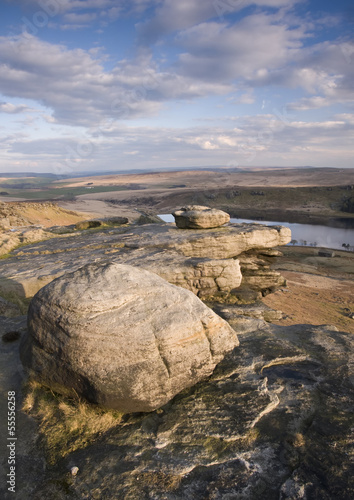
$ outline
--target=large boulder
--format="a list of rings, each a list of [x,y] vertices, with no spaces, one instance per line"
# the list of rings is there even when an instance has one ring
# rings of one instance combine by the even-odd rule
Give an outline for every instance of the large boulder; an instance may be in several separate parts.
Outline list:
[[[171,284],[153,273],[130,266],[114,263],[100,263],[87,265],[54,281],[40,290],[31,301],[28,322],[28,334],[21,346],[21,358],[23,363],[37,379],[57,391],[66,394],[77,394],[94,403],[126,412],[150,411],[163,405],[184,389],[191,386],[212,373],[217,363],[223,359],[224,354],[239,344],[236,334],[230,325],[206,306],[191,292]]]
[[[220,210],[198,205],[192,205],[181,208],[173,213],[177,227],[183,229],[206,229],[219,227],[229,222],[230,218],[229,214]]]

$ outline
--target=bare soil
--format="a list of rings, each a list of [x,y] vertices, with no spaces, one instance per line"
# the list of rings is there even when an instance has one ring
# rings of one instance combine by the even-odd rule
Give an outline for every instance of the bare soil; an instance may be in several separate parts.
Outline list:
[[[115,216],[127,217],[128,219],[133,220],[137,219],[141,214],[137,209],[124,206],[119,207],[106,203],[105,201],[88,199],[84,199],[80,197],[80,198],[74,201],[58,201],[57,204],[64,209],[81,213],[81,214],[85,214],[85,218],[101,218]]]
[[[345,332],[354,333],[354,319],[350,318],[349,314],[354,312],[354,254],[349,252],[336,251],[334,258],[317,257],[318,250],[302,247],[282,247],[283,257],[279,258],[275,266],[287,280],[287,287],[264,298],[262,302],[274,309],[282,310],[285,316],[282,320],[274,322],[282,325],[305,324],[320,325],[327,324],[332,325]]]
[[[54,204],[43,204],[41,205],[37,203],[20,203],[22,204],[15,205],[25,218],[29,220],[33,224],[37,224],[44,227],[49,227],[57,225],[64,226],[74,224],[80,221],[88,219],[89,214],[76,212],[62,208]]]

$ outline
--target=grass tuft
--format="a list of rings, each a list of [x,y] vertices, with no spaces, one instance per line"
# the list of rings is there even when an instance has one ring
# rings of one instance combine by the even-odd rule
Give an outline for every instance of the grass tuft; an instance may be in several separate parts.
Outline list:
[[[25,395],[22,409],[29,415],[36,419],[38,423],[42,443],[48,463],[53,465],[60,459],[77,450],[82,449],[89,445],[102,434],[119,424],[123,414],[116,411],[108,410],[90,404],[79,398],[69,398],[55,393],[50,389],[43,386],[34,380],[30,380],[25,387]]]

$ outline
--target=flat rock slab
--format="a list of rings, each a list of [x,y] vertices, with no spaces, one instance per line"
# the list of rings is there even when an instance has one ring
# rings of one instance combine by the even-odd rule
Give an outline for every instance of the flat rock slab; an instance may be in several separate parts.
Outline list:
[[[130,266],[111,263],[107,264],[89,264],[54,281],[40,290],[31,301],[28,316],[29,333],[21,345],[21,358],[24,364],[39,381],[59,392],[71,395],[77,394],[91,402],[125,412],[151,411],[165,404],[182,390],[211,375],[217,363],[221,361],[226,353],[239,344],[236,333],[227,323],[206,306],[190,291],[170,284],[155,274]]]
[[[121,263],[125,262],[155,272],[166,279],[173,277],[172,283],[182,286],[199,294],[198,290],[208,289],[225,293],[239,286],[242,278],[237,260],[231,261],[241,253],[254,248],[265,249],[288,243],[291,238],[290,229],[281,226],[271,227],[258,224],[231,224],[226,227],[204,230],[182,230],[168,224],[151,224],[143,226],[134,226],[123,229],[119,228],[100,232],[61,236],[19,249],[13,252],[13,257],[0,261],[0,290],[11,291],[21,296],[31,297],[42,287],[66,272],[75,270],[87,263],[103,260],[115,260]]]
[[[170,500],[192,500],[203,498],[218,500],[244,498],[248,500],[280,500],[331,499],[352,500],[354,496],[353,453],[354,337],[325,326],[296,325],[291,327],[269,326],[263,325],[240,336],[240,346],[225,357],[215,370],[211,378],[185,391],[160,410],[146,415],[128,415],[113,429],[85,448],[71,453],[54,468],[48,469],[46,479],[36,484],[33,498],[66,498],[118,498]],[[67,473],[74,464],[80,471],[74,480],[68,479]]]
[[[219,259],[234,258],[246,251],[257,248],[261,249],[284,245],[291,241],[291,230],[283,226],[269,226],[258,224],[238,224],[234,223],[222,228],[198,230],[193,229],[181,230],[176,227],[167,224],[146,226],[142,228],[134,228],[122,237],[125,246],[133,248],[144,248],[158,247],[176,251],[188,257],[203,257]]]

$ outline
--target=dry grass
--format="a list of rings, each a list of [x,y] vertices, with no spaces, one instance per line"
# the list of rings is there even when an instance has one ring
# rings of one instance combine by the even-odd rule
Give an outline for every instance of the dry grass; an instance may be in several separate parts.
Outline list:
[[[328,324],[336,327],[341,331],[354,333],[354,321],[349,315],[354,309],[353,291],[354,281],[354,255],[350,252],[335,251],[336,256],[332,258],[322,258],[315,255],[316,250],[304,247],[282,247],[283,257],[278,258],[274,266],[287,280],[287,287],[284,292],[278,291],[265,297],[262,301],[271,308],[283,311],[285,318],[274,323],[285,325],[289,325],[301,323],[306,323],[316,325]]]
[[[106,410],[87,403],[79,398],[71,399],[54,393],[49,389],[44,387],[36,381],[30,380],[25,387],[25,396],[22,408],[26,413],[35,418],[38,422],[41,439],[48,462],[53,465],[59,460],[75,450],[82,449],[89,445],[102,434],[119,424],[122,414],[116,411]]]

